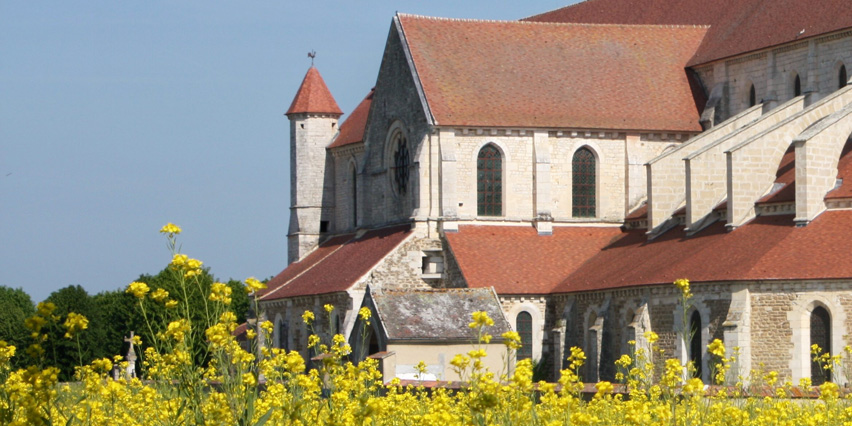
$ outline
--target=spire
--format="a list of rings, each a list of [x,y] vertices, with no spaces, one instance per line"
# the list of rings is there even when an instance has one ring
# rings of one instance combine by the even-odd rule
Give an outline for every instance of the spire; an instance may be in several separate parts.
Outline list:
[[[298,91],[286,115],[304,113],[314,113],[335,114],[339,116],[343,114],[326,85],[318,70],[312,65],[306,74]]]

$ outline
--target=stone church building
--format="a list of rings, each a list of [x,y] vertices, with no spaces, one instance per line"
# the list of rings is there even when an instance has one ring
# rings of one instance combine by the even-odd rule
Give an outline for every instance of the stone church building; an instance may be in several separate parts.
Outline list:
[[[410,376],[421,354],[435,379],[453,380],[448,364],[454,354],[468,351],[470,337],[463,332],[474,306],[498,318],[497,330],[515,329],[525,344],[516,357],[540,360],[555,379],[570,346],[582,347],[589,356],[584,381],[613,379],[614,361],[649,329],[657,333],[666,356],[695,362],[705,381],[710,381],[706,345],[715,337],[740,350],[739,374],[761,365],[795,381],[808,376],[820,381],[809,354],[812,343],[836,354],[852,343],[852,92],[847,69],[852,65],[852,11],[847,0],[588,0],[517,21],[462,20],[398,14],[392,19],[375,88],[345,118],[317,69],[310,67],[286,115],[290,121],[291,209],[287,266],[259,297],[265,316],[276,324],[272,345],[305,351],[308,331],[300,319],[305,309],[318,312],[317,333],[343,332],[362,355],[383,359],[386,378]],[[695,299],[686,317],[695,334],[682,345],[683,316],[674,279],[690,278]],[[370,307],[374,319],[365,331],[357,315],[360,307]],[[320,318],[324,303],[336,306],[329,319]]]

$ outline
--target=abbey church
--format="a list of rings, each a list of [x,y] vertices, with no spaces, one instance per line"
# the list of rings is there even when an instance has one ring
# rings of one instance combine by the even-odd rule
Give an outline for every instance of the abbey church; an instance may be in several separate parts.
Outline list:
[[[758,365],[788,378],[845,381],[844,376],[828,377],[811,362],[811,344],[837,354],[852,341],[852,91],[847,70],[852,64],[852,11],[847,0],[590,0],[516,21],[467,20],[398,14],[392,18],[376,85],[353,111],[341,111],[317,69],[311,66],[286,114],[290,122],[291,202],[287,265],[258,297],[264,315],[276,325],[272,345],[308,353],[304,310],[316,311],[315,333],[343,333],[353,345],[355,357],[379,359],[385,379],[412,378],[421,360],[434,380],[457,380],[448,362],[471,348],[470,313],[484,309],[495,319],[494,335],[515,329],[524,342],[516,357],[539,360],[551,380],[556,379],[571,346],[581,347],[589,357],[582,377],[585,382],[614,379],[614,361],[654,330],[665,356],[693,362],[706,383],[710,381],[706,344],[717,338],[741,353],[736,372],[745,375]],[[674,279],[689,278],[695,299],[684,313]],[[492,359],[498,372],[502,345],[495,338]],[[372,310],[369,325],[357,316],[362,306]],[[325,319],[324,304],[336,307]]]

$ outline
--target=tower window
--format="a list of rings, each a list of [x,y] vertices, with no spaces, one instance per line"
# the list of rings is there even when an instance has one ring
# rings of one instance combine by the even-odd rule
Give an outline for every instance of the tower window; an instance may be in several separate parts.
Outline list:
[[[495,146],[488,144],[481,149],[477,158],[477,214],[480,216],[500,216],[503,214],[502,209],[502,156],[499,150]]]
[[[841,66],[838,72],[838,88],[842,88],[846,86],[848,82],[847,70],[846,69],[845,65],[841,65]]]
[[[520,360],[532,358],[532,318],[529,312],[524,311],[519,313],[516,319],[516,329],[521,339],[522,347],[517,350],[517,359]]]
[[[799,96],[802,94],[801,85],[801,81],[799,75],[796,75],[794,81],[793,87],[794,97]]]
[[[575,152],[572,161],[572,213],[574,217],[596,217],[596,160],[594,154],[587,148],[581,148]]]

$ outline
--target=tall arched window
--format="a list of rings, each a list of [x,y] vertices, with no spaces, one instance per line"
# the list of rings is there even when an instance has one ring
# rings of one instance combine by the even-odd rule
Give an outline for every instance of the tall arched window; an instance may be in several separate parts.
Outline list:
[[[749,107],[755,106],[757,103],[755,86],[752,84],[750,85],[749,94]]]
[[[838,72],[838,88],[842,88],[846,86],[848,82],[847,70],[846,69],[845,65],[841,65]]]
[[[701,318],[699,313],[696,309],[690,317],[689,326],[689,360],[692,364],[694,368],[694,377],[702,378],[702,350],[703,348],[701,336],[702,329],[701,324]]]
[[[800,75],[796,75],[793,84],[793,95],[794,97],[799,96],[802,94],[801,85],[801,80],[799,76]]]
[[[532,358],[532,318],[530,312],[523,311],[518,314],[516,321],[516,330],[520,336],[522,347],[517,352],[517,360]]]
[[[575,217],[596,217],[596,160],[594,154],[587,148],[581,148],[575,152],[572,161],[572,215]]]
[[[391,142],[392,153],[391,158],[392,163],[391,170],[392,183],[395,193],[401,196],[407,193],[409,181],[410,156],[406,138],[402,131],[398,131],[393,134]]]
[[[810,346],[817,345],[821,348],[822,353],[831,353],[831,332],[830,315],[826,309],[822,307],[817,307],[811,312],[810,323]],[[820,385],[827,381],[831,381],[831,372],[824,369],[820,363],[811,361],[811,380],[814,385]]]
[[[502,216],[502,156],[500,152],[494,145],[488,144],[483,147],[479,152],[477,159],[477,214],[480,216]]]
[[[287,322],[279,319],[277,326],[278,326],[278,338],[277,347],[282,349],[289,350],[289,328]]]

